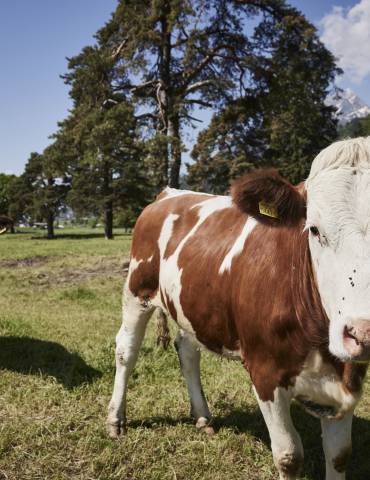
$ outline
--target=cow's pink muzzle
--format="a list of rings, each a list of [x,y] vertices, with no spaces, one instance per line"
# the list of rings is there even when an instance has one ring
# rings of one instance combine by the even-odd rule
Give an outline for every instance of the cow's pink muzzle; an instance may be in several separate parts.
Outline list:
[[[370,361],[370,320],[358,319],[348,322],[343,331],[343,341],[344,347],[350,356],[352,361]]]

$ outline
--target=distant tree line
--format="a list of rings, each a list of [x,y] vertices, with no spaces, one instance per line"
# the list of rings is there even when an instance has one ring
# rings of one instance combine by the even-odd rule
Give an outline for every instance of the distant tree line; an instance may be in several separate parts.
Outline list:
[[[73,105],[67,118],[60,122],[49,146],[41,153],[31,153],[23,174],[10,180],[7,192],[8,203],[0,211],[19,219],[25,216],[42,219],[48,223],[48,236],[52,239],[54,218],[63,206],[69,205],[78,215],[95,215],[103,218],[106,238],[112,238],[114,219],[118,216],[125,225],[132,225],[139,211],[166,185],[178,187],[182,184],[194,189],[220,193],[227,192],[232,179],[253,168],[272,164],[295,183],[307,175],[313,156],[338,136],[332,107],[325,106],[325,99],[339,71],[332,55],[320,41],[315,28],[300,12],[281,0],[120,0],[110,19],[95,35],[96,42],[68,60],[68,71],[61,77],[68,86]],[[197,113],[203,109],[212,109],[213,116],[209,126],[200,133],[191,153],[192,161],[183,169],[184,136],[187,129],[198,124]]]
[[[353,138],[361,136],[365,137],[370,135],[370,115],[363,118],[355,118],[346,124],[339,128],[339,137],[342,139],[349,138]]]

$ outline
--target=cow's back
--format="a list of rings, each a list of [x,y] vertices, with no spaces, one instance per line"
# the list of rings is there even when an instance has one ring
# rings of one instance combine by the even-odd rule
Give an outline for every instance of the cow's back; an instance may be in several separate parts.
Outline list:
[[[131,251],[131,255],[128,282],[129,289],[136,296],[140,298],[153,297],[159,293],[159,277],[160,261],[159,240],[163,226],[167,218],[171,215],[178,215],[181,220],[181,227],[185,231],[192,215],[191,209],[198,203],[215,196],[205,194],[201,194],[168,188],[168,187],[159,194],[154,202],[146,207],[138,218],[134,230]]]

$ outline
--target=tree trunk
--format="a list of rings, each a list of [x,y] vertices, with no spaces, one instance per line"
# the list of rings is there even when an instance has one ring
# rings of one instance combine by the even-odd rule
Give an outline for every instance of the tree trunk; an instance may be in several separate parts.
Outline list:
[[[113,203],[112,201],[108,201],[105,205],[104,212],[104,228],[105,236],[106,240],[113,239]]]
[[[112,177],[112,171],[108,161],[105,161],[101,152],[98,153],[101,157],[103,171],[103,183],[102,187],[103,201],[104,227],[105,239],[109,240],[113,238],[113,200]]]
[[[160,87],[158,93],[159,107],[159,123],[160,133],[168,139],[169,131],[169,127],[170,99],[170,81],[171,45],[171,33],[168,29],[168,17],[170,14],[170,6],[169,2],[165,2],[160,20],[161,26],[161,44],[159,48],[159,77]],[[170,155],[169,146],[169,142],[168,140],[161,150],[162,160],[162,169],[161,188],[169,184],[169,159]]]
[[[51,212],[49,212],[47,216],[47,238],[50,239],[54,239],[54,214]]]
[[[169,123],[170,129],[170,134],[172,138],[171,151],[171,159],[170,182],[170,186],[174,188],[179,188],[179,182],[181,163],[181,147],[180,128],[179,115],[175,113]]]

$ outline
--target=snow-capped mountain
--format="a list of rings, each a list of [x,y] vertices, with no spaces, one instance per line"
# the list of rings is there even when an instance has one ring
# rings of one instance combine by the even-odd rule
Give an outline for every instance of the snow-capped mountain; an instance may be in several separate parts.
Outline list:
[[[339,120],[339,125],[343,125],[347,123],[355,118],[361,118],[366,116],[370,114],[370,108],[359,96],[354,93],[351,89],[347,88],[340,92],[335,93],[328,96],[327,100],[327,104],[337,107],[336,114]]]

